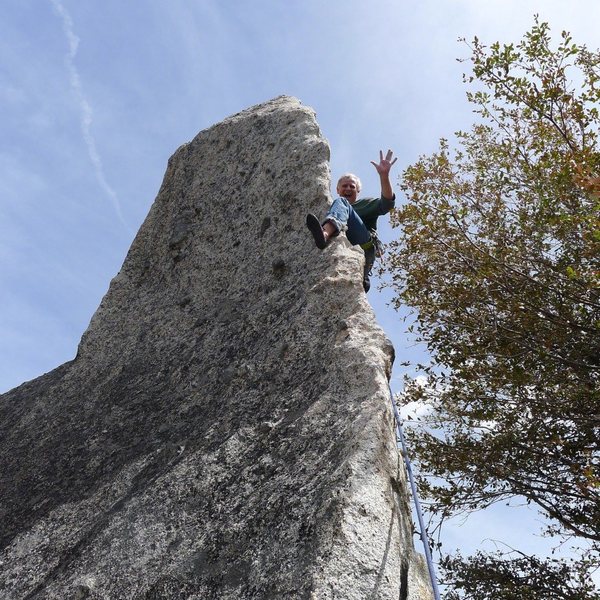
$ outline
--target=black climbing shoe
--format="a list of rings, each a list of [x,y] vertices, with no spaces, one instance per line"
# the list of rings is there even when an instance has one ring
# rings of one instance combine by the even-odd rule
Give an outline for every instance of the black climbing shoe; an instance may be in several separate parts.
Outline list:
[[[319,221],[316,216],[312,214],[308,214],[306,218],[306,224],[308,228],[312,234],[316,245],[320,249],[324,249],[327,244],[325,237],[324,232]]]

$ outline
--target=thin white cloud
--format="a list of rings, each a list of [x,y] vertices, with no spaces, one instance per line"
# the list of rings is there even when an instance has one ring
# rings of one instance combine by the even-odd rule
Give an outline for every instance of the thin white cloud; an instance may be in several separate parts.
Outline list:
[[[405,422],[408,421],[418,422],[429,416],[433,412],[433,408],[431,405],[424,402],[419,402],[414,401],[404,404],[400,408],[400,415]]]
[[[69,49],[66,57],[66,61],[70,76],[71,87],[77,99],[80,110],[80,122],[83,138],[99,184],[111,201],[119,220],[126,226],[118,196],[107,181],[102,163],[91,129],[93,118],[93,111],[83,92],[80,77],[74,62],[80,40],[74,32],[72,18],[59,0],[50,0],[56,12],[61,19],[65,36],[67,40]]]

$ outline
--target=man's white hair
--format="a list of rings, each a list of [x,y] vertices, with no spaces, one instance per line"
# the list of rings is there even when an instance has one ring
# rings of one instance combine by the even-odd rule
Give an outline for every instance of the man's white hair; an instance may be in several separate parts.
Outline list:
[[[362,185],[360,180],[359,177],[352,173],[346,173],[342,175],[339,177],[336,187],[337,188],[342,180],[347,179],[352,179],[355,183],[357,188],[357,192],[360,192]]]

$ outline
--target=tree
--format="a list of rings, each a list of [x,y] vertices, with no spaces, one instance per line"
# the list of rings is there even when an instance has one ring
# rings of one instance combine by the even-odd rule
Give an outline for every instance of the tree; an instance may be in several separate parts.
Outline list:
[[[407,386],[404,399],[429,403],[432,412],[409,437],[422,473],[421,488],[439,522],[456,513],[481,509],[517,496],[538,507],[550,519],[546,532],[560,541],[570,537],[586,544],[590,553],[567,569],[574,586],[599,565],[600,543],[600,247],[600,157],[599,147],[600,54],[574,43],[565,31],[554,49],[548,24],[537,20],[518,44],[484,46],[477,38],[470,44],[472,73],[464,77],[477,119],[471,130],[458,132],[453,146],[443,138],[437,152],[421,158],[404,172],[402,187],[408,202],[392,215],[392,225],[403,229],[390,246],[386,265],[395,307],[413,307],[415,334],[428,348],[432,363],[422,366],[427,384]],[[448,597],[489,598],[600,598],[589,586],[545,596],[543,582],[565,573],[565,566],[533,557],[479,555],[469,558],[447,557],[443,564],[456,589]],[[538,585],[527,597],[516,592],[517,578],[504,577],[511,567]],[[470,587],[474,576],[480,588]]]

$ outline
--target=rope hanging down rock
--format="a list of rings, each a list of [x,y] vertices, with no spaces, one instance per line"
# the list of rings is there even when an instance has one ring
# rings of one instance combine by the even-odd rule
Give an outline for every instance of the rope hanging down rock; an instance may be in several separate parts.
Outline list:
[[[390,385],[389,387],[390,397],[396,422],[397,445],[404,459],[405,464],[411,488],[412,495],[419,525],[419,534],[423,544],[427,564],[435,600],[440,600],[440,597],[435,570],[427,535],[421,506],[414,477],[413,475],[411,462],[408,454],[402,426],[401,418]]]

